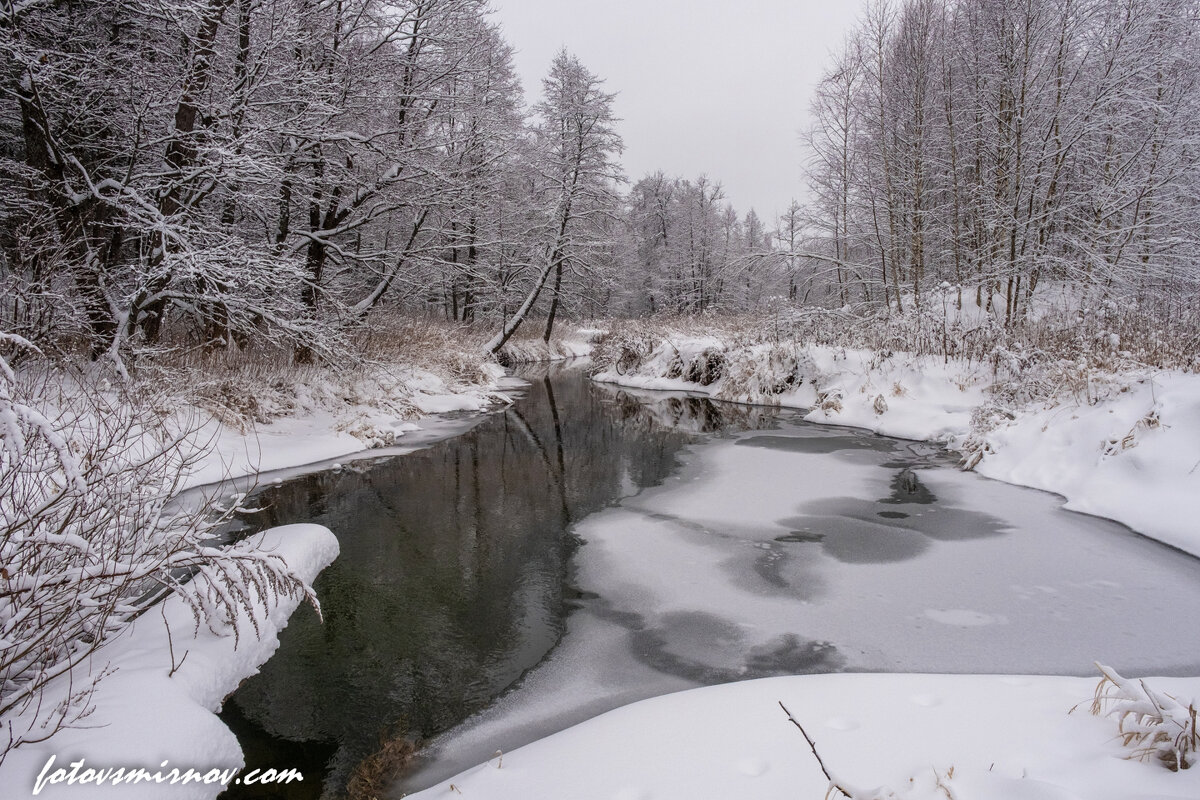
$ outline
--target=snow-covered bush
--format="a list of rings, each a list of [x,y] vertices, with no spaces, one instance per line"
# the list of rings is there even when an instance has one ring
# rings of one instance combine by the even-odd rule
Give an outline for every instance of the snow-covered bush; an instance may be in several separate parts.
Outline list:
[[[637,370],[642,364],[656,349],[657,339],[649,327],[631,322],[595,338],[592,354],[594,372],[599,372],[610,368],[615,370],[620,374],[628,374]]]
[[[1200,748],[1200,733],[1197,726],[1197,709],[1194,701],[1184,701],[1154,690],[1143,680],[1126,679],[1110,667],[1096,664],[1103,676],[1097,688],[1091,710],[1093,714],[1115,717],[1123,744],[1131,749],[1131,757],[1140,760],[1155,758],[1173,772],[1196,765]]]
[[[787,343],[748,345],[732,354],[724,366],[725,380],[719,396],[724,399],[770,405],[777,403],[779,395],[798,389],[807,379],[811,381],[816,373],[816,368],[804,350],[796,345]]]
[[[178,503],[181,479],[200,451],[186,430],[174,430],[149,387],[120,385],[111,389],[82,375],[27,366],[17,373],[2,354],[15,347],[34,349],[21,338],[0,333],[0,726],[0,757],[23,742],[41,740],[87,715],[87,683],[103,677],[104,667],[93,662],[88,678],[72,675],[73,694],[58,704],[43,702],[46,685],[88,659],[164,590],[177,591],[192,606],[197,624],[237,634],[237,619],[247,616],[256,630],[261,607],[278,595],[301,596],[316,604],[312,590],[276,556],[250,550],[221,548],[214,539],[215,529],[232,513],[240,498],[221,508],[214,502]]]

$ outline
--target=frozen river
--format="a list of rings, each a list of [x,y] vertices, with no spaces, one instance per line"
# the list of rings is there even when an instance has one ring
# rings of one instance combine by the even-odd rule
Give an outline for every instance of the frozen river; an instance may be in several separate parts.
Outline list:
[[[629,701],[700,685],[784,674],[841,671],[1091,674],[1100,659],[1128,674],[1195,674],[1200,668],[1200,619],[1200,562],[1109,522],[1063,511],[1057,497],[964,474],[937,447],[804,422],[797,413],[716,405],[702,399],[632,393],[589,383],[576,371],[536,381],[517,404],[457,439],[345,474],[310,477],[276,489],[269,523],[312,520],[331,526],[342,542],[343,556],[317,581],[327,623],[298,617],[285,633],[280,653],[234,697],[229,714],[266,757],[328,766],[327,792],[335,792],[383,734],[406,732],[432,741],[412,774],[391,789],[393,796],[425,787],[493,755]]]

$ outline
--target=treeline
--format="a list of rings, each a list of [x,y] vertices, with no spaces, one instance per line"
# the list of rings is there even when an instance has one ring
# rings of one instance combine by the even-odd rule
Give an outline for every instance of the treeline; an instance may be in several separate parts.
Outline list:
[[[331,356],[351,333],[394,308],[487,327],[494,350],[534,316],[547,339],[561,316],[751,310],[768,299],[908,310],[944,283],[1005,320],[1018,319],[1041,283],[1070,283],[1090,298],[1194,299],[1200,252],[1200,69],[1197,0],[874,0],[826,72],[813,101],[809,201],[770,221],[730,208],[717,181],[651,174],[624,191],[612,97],[600,79],[564,50],[551,63],[538,104],[527,107],[507,44],[483,0],[0,0],[0,329],[46,347],[127,363],[134,353],[162,346],[224,350],[268,343],[303,360]]]
[[[920,304],[930,288],[945,282],[1010,323],[1021,315],[1037,287],[1047,280],[1066,282],[1096,300],[1193,302],[1200,272],[1200,86],[1200,5],[1187,0],[874,0],[826,72],[813,101],[809,174],[813,197],[808,224],[825,287],[838,304],[868,302],[899,309]]]
[[[786,236],[787,225],[767,227],[752,208],[743,217],[726,201],[721,184],[703,175],[694,181],[668,177],[659,171],[635,183],[627,197],[618,239],[618,272],[624,275],[614,300],[623,313],[636,316],[648,313],[694,314],[712,310],[738,311],[753,308],[770,295],[786,292],[787,277],[781,267],[785,261],[777,250],[791,248]],[[793,237],[800,236],[799,206],[792,208]]]
[[[487,318],[506,337],[539,299],[550,317],[572,281],[605,246],[617,208],[619,138],[613,127],[612,99],[597,78],[565,50],[556,57],[544,82],[544,100],[529,113],[512,66],[512,52],[480,0],[6,0],[0,3],[0,53],[4,90],[0,117],[0,328],[37,343],[79,348],[122,365],[133,351],[166,343],[225,349],[268,340],[305,360],[333,352],[343,334],[389,305],[433,307],[460,321]]]

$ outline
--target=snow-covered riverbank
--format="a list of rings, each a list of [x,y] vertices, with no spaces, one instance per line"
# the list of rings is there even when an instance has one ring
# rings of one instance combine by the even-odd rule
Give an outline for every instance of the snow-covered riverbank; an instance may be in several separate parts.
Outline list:
[[[93,710],[73,727],[61,730],[45,742],[30,742],[8,753],[0,772],[5,797],[30,796],[40,785],[39,797],[212,799],[224,786],[214,782],[171,782],[171,769],[178,769],[177,776],[192,768],[207,776],[210,770],[235,770],[245,765],[238,740],[216,715],[224,698],[273,654],[278,645],[278,635],[299,603],[299,598],[278,597],[256,598],[256,621],[241,615],[237,631],[212,632],[207,625],[197,626],[190,606],[174,594],[140,617],[71,674],[48,685],[44,700],[57,703],[89,687],[91,680],[104,674],[84,703]],[[315,525],[293,525],[268,530],[234,546],[278,554],[298,576],[310,583],[338,554],[338,542],[329,530]],[[122,780],[99,783],[97,770],[123,769]],[[165,779],[132,781],[124,777],[140,768]],[[20,731],[24,718],[19,716],[7,721]],[[73,763],[83,760],[83,766],[71,773]],[[292,765],[251,765],[281,769]],[[59,769],[67,771],[55,780]]]
[[[1033,676],[832,674],[767,678],[676,693],[625,706],[490,761],[414,796],[423,800],[458,797],[509,800],[570,797],[579,800],[733,800],[737,798],[823,798],[829,784],[803,736],[790,722],[781,703],[806,730],[830,774],[858,800],[1180,800],[1200,796],[1200,769],[1171,772],[1155,760],[1133,761],[1118,739],[1116,720],[1089,714],[1095,679]],[[1153,680],[1150,685],[1177,696],[1200,696],[1200,678]]]
[[[298,597],[256,595],[248,585],[229,585],[223,589],[256,609],[255,621],[243,614],[236,627],[213,632],[206,623],[197,626],[191,607],[174,594],[149,609],[70,673],[47,685],[40,703],[6,717],[3,725],[26,740],[0,763],[0,783],[23,795],[38,790],[38,796],[67,796],[72,792],[88,792],[89,796],[213,798],[223,789],[213,768],[233,774],[244,762],[238,740],[216,715],[224,699],[276,652],[278,636],[299,602]],[[505,391],[521,384],[505,377],[505,370],[464,345],[461,371],[403,365],[380,365],[348,374],[327,373],[319,369],[295,370],[292,382],[228,387],[229,404],[251,414],[222,413],[221,403],[200,392],[155,407],[169,410],[165,429],[186,434],[179,456],[188,464],[180,482],[203,496],[231,490],[220,483],[237,478],[241,492],[270,472],[272,478],[331,466],[334,461],[409,451],[463,431],[482,418],[481,411],[510,402]],[[280,557],[294,575],[308,585],[338,555],[338,541],[329,530],[313,524],[269,529],[232,547]],[[48,709],[71,700],[79,721],[39,743],[52,730],[38,731]],[[164,779],[93,783],[109,773],[88,770],[143,769]],[[212,781],[170,782],[181,773],[193,768]],[[74,380],[60,381],[71,391],[82,391]],[[249,765],[284,769],[294,765]],[[467,412],[447,419],[445,412]]]
[[[315,380],[296,385],[291,407],[255,424],[238,425],[211,419],[201,425],[193,438],[202,453],[185,482],[191,487],[311,465],[358,454],[384,455],[395,447],[407,448],[410,442],[427,440],[419,432],[445,426],[437,415],[453,412],[477,412],[509,402],[504,391],[518,385],[505,377],[505,370],[495,363],[481,363],[477,380],[463,382],[421,368],[376,369],[354,381]],[[445,435],[452,435],[456,429],[450,425]]]
[[[193,438],[203,453],[185,481],[188,487],[306,467],[326,468],[336,459],[394,454],[465,431],[463,417],[449,421],[444,415],[459,412],[480,412],[510,403],[507,393],[525,382],[508,377],[504,367],[482,355],[470,340],[443,343],[437,366],[423,367],[407,364],[381,364],[362,369],[358,375],[298,374],[285,396],[252,401],[263,410],[257,422],[209,419],[198,428]],[[541,340],[515,339],[505,348],[502,361],[514,363],[558,361],[587,356],[591,349],[591,337],[602,332],[568,327],[548,345]],[[206,412],[187,411],[179,416],[184,425]],[[446,368],[448,364],[460,366],[459,375]]]

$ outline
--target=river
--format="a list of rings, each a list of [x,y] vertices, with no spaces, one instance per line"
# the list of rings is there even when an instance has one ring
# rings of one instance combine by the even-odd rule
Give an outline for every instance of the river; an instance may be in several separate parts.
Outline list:
[[[223,715],[243,743],[249,766],[295,766],[307,775],[303,788],[289,787],[286,797],[340,797],[362,759],[402,736],[432,743],[390,795],[419,790],[491,756],[629,701],[699,685],[783,674],[845,670],[1088,674],[1095,658],[1132,673],[1195,674],[1200,667],[1200,623],[1186,610],[1200,603],[1200,562],[1110,522],[1063,511],[1057,497],[964,474],[935,446],[802,422],[800,413],[713,403],[701,398],[635,393],[592,383],[577,369],[525,375],[531,383],[514,404],[463,434],[421,450],[293,479],[258,495],[266,509],[247,522],[255,527],[311,520],[337,533],[343,553],[316,581],[325,620],[302,607],[282,634],[279,652],[227,702]]]

